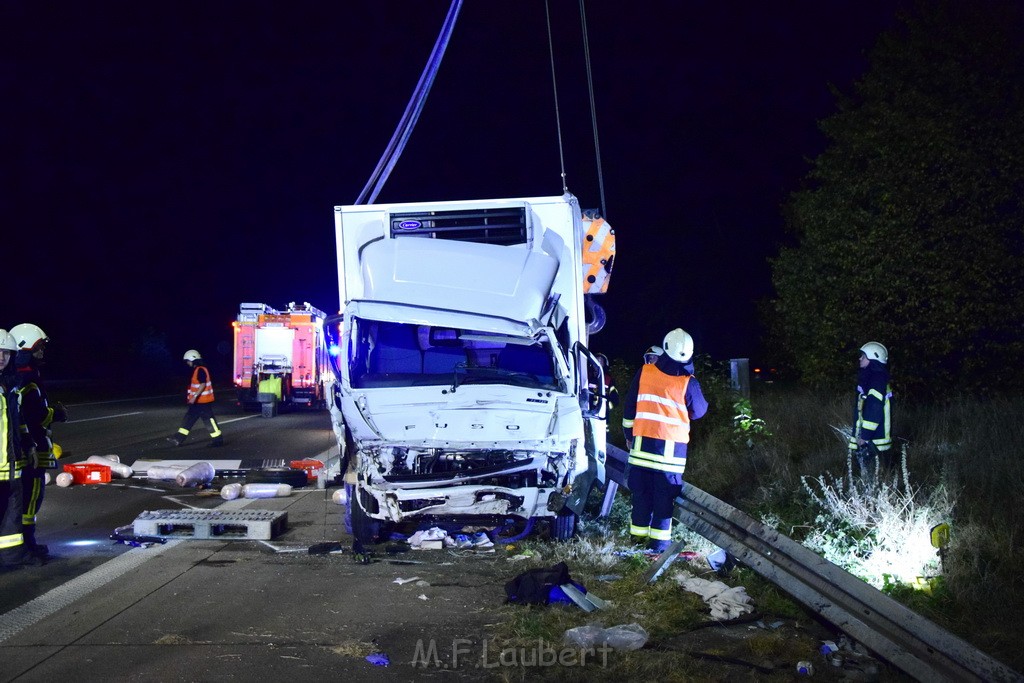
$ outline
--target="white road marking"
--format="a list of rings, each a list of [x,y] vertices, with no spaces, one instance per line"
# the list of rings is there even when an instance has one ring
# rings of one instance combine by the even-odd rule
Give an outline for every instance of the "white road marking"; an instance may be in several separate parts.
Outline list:
[[[248,415],[246,416],[240,417],[227,420],[217,421],[221,424],[227,424],[256,417],[260,417],[260,415]]]
[[[91,418],[76,420],[70,420],[63,424],[72,424],[93,421],[118,418],[122,417],[142,414],[142,411],[134,412],[114,415]]]

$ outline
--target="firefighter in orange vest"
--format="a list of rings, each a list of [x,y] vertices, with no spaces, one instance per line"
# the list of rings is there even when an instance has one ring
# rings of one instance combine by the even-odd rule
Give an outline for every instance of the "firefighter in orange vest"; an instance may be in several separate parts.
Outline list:
[[[654,362],[643,365],[634,378],[624,402],[623,427],[629,454],[628,486],[632,497],[630,536],[637,542],[646,542],[651,550],[661,552],[670,545],[674,501],[682,489],[691,421],[701,418],[707,411],[708,404],[693,373],[692,359],[694,347],[692,336],[677,327],[666,335],[662,346],[663,352]]]
[[[211,377],[208,368],[203,364],[201,356],[197,350],[191,349],[184,354],[183,359],[193,370],[187,395],[188,409],[181,425],[176,434],[167,439],[176,445],[181,446],[187,438],[193,425],[201,418],[205,420],[209,429],[212,440],[210,445],[215,447],[223,445],[223,436],[213,414],[212,405],[214,401],[214,394]]]

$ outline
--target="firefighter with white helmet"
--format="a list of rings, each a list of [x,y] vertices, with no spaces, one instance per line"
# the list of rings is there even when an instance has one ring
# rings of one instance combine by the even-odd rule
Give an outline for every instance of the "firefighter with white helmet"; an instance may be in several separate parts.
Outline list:
[[[211,438],[211,446],[218,447],[223,445],[223,435],[213,414],[212,405],[215,399],[210,372],[203,361],[200,353],[194,349],[190,349],[183,354],[183,359],[193,371],[186,397],[188,408],[181,425],[175,434],[167,439],[177,446],[181,446],[188,437],[193,426],[200,418],[204,419],[209,429]]]
[[[31,323],[22,323],[11,328],[10,334],[17,348],[15,363],[20,403],[21,433],[21,448],[25,459],[22,474],[22,523],[24,544],[27,551],[37,558],[44,559],[48,556],[48,547],[36,542],[36,522],[44,499],[46,469],[56,469],[61,450],[52,440],[51,424],[67,421],[67,411],[61,403],[50,405],[41,372],[45,359],[45,355],[50,339],[39,326]]]
[[[646,542],[650,549],[661,552],[670,544],[674,501],[681,491],[686,461],[691,421],[701,418],[707,412],[707,402],[693,373],[692,359],[694,348],[693,338],[679,327],[665,335],[662,352],[654,362],[644,364],[634,378],[623,404],[623,428],[629,451],[629,467],[628,484],[632,497],[633,507],[631,516],[630,535],[636,542]]]
[[[891,447],[891,391],[888,364],[889,356],[887,348],[879,342],[869,341],[860,348],[857,392],[854,405],[853,424],[849,441],[849,449],[856,453],[861,467],[873,467],[874,456],[879,455],[883,465],[892,465],[888,452]]]
[[[25,549],[21,518],[22,514],[22,484],[20,480],[23,466],[20,445],[20,422],[16,375],[14,371],[13,357],[19,348],[13,338],[5,329],[0,329],[0,568],[11,569],[30,563],[38,563]]]
[[[665,352],[660,346],[650,346],[644,354],[644,362],[647,364],[655,363],[660,356]]]

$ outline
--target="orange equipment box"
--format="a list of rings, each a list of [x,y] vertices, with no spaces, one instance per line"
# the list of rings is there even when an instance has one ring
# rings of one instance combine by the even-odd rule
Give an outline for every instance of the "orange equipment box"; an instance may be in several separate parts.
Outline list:
[[[324,463],[322,461],[313,459],[306,459],[302,460],[295,460],[290,462],[290,468],[295,469],[300,469],[305,471],[307,476],[307,480],[311,482],[316,480],[319,471],[324,467]]]
[[[68,464],[63,467],[64,471],[72,474],[74,483],[77,484],[100,483],[107,483],[111,481],[111,467],[106,465],[87,463],[79,463],[77,464]]]

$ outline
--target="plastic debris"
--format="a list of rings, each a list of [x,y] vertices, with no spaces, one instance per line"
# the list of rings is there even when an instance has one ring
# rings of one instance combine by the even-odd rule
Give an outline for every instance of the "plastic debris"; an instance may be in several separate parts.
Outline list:
[[[612,574],[601,575],[596,577],[597,580],[605,582],[613,582],[622,579],[622,575]]]
[[[429,598],[424,594],[420,594],[418,597],[418,599],[426,601]]]
[[[407,578],[396,578],[393,583],[401,585],[419,580],[418,576]]]
[[[55,479],[57,486],[64,488],[69,487],[74,484],[74,478],[72,474],[68,472],[63,472],[58,474]]]
[[[813,676],[814,672],[814,668],[812,663],[808,661],[801,661],[797,663],[796,668],[797,674],[803,676]]]
[[[636,623],[605,628],[601,622],[591,622],[586,625],[567,630],[563,637],[564,642],[568,645],[586,649],[606,645],[618,650],[636,650],[642,648],[647,642],[649,635],[643,627]]]
[[[373,653],[365,657],[366,661],[376,666],[382,666],[387,667],[391,663],[387,655],[383,653]]]
[[[711,609],[711,615],[714,619],[723,621],[733,619],[753,611],[752,599],[747,595],[743,586],[730,587],[721,581],[710,581],[694,577],[686,571],[679,571],[673,576],[677,583],[685,590],[696,593],[701,596]]]

